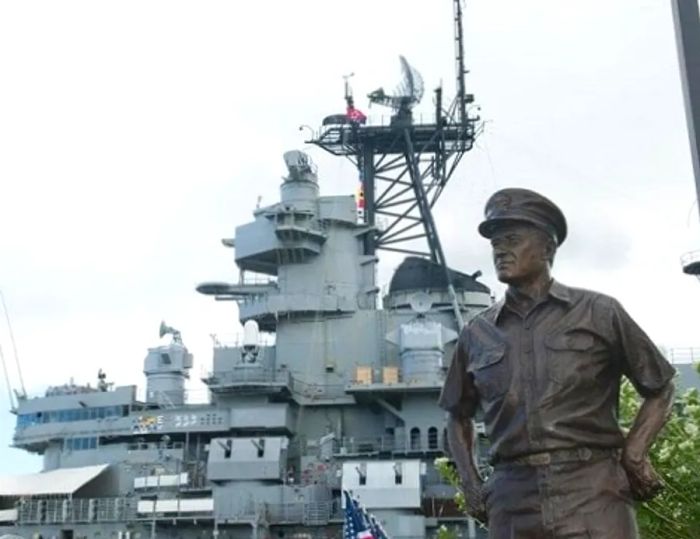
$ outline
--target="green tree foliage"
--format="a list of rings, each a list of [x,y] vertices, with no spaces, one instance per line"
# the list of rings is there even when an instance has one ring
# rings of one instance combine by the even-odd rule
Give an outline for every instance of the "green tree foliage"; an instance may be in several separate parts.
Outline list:
[[[665,489],[658,497],[637,506],[637,516],[641,537],[645,539],[700,539],[700,392],[694,388],[677,397],[673,414],[652,448],[650,457],[655,468],[664,479]],[[620,422],[624,430],[630,428],[641,402],[630,382],[625,381],[621,387],[620,404]],[[440,458],[435,461],[436,469],[443,478],[457,489],[455,500],[460,509],[465,510],[464,497],[460,489],[460,481],[454,465],[446,458]],[[444,539],[450,539],[446,529]]]
[[[652,448],[650,455],[653,465],[663,478],[666,488],[661,494],[649,502],[641,504],[637,507],[637,517],[641,536],[645,539],[700,539],[700,393],[694,388],[677,397],[673,414]],[[626,382],[622,385],[620,399],[620,421],[623,428],[629,428],[640,405],[640,400],[631,384]]]
[[[464,495],[460,487],[461,482],[457,471],[453,463],[446,457],[435,458],[434,464],[436,469],[441,477],[449,484],[457,489],[455,497],[455,501],[460,511],[465,512],[466,508]],[[443,524],[438,529],[436,535],[436,539],[457,539],[458,535],[457,530],[453,527],[449,527]]]
[[[436,469],[441,477],[449,484],[457,489],[457,492],[455,496],[455,502],[460,511],[466,511],[465,498],[461,488],[461,482],[456,468],[452,462],[446,457],[442,457],[435,459],[434,464]]]
[[[438,529],[436,535],[435,534],[436,539],[458,539],[459,537],[457,530],[453,527],[448,527],[443,524]]]

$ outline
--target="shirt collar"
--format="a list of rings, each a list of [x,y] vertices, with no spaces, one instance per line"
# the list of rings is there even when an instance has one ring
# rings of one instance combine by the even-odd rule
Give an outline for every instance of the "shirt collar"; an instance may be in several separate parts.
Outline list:
[[[547,294],[550,297],[567,304],[571,304],[571,291],[569,287],[553,279]],[[495,304],[495,315],[494,320],[498,321],[502,314],[503,310],[506,305],[506,295]]]
[[[555,280],[553,280],[549,290],[548,295],[553,297],[565,303],[570,304],[572,300],[571,297],[571,289],[567,286]]]

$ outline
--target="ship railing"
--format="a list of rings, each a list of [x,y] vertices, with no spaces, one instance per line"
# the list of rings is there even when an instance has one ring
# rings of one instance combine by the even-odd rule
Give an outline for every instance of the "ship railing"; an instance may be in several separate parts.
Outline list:
[[[243,333],[226,333],[222,334],[210,334],[213,343],[215,348],[230,348],[234,347],[239,348],[244,345],[244,337]],[[265,347],[274,346],[276,339],[276,335],[260,334],[258,338],[259,340],[258,344],[261,348]]]
[[[138,451],[165,450],[169,450],[173,449],[176,450],[180,450],[184,448],[184,442],[171,442],[163,443],[165,442],[135,442],[127,444],[127,451]]]
[[[307,502],[297,502],[278,504],[264,504],[262,512],[266,520],[272,524],[292,524],[315,525],[324,525],[334,518],[339,518],[339,503],[335,500],[327,500],[329,501]]]
[[[423,373],[414,373],[410,379],[404,379],[402,373],[399,373],[398,379],[388,380],[378,379],[370,381],[366,378],[354,377],[349,380],[349,386],[357,386],[361,387],[365,386],[379,389],[380,387],[387,388],[394,386],[398,386],[409,389],[413,386],[417,388],[440,386],[444,383],[444,377],[440,372],[430,371],[426,371]],[[355,387],[350,387],[351,390],[358,389]]]
[[[678,347],[669,349],[667,353],[667,358],[672,364],[695,363],[700,363],[700,347]]]
[[[414,386],[418,388],[440,386],[444,383],[444,372],[438,367],[419,369],[413,369],[407,370],[397,366],[386,365],[379,367],[372,365],[358,365],[349,378],[348,385],[353,386],[377,388],[385,388],[389,389],[393,386],[399,386],[402,388]]]
[[[320,140],[327,143],[344,144],[345,140],[341,134],[346,130],[358,129],[358,125],[348,121],[345,115],[339,114],[327,118],[326,122],[316,130],[304,124],[301,128],[307,128],[311,133],[311,140]],[[449,149],[463,149],[471,145],[473,138],[479,134],[471,122],[458,130],[463,133],[458,140],[450,140],[444,141]],[[361,127],[372,127],[376,128],[391,127],[395,115],[389,114],[372,114],[367,116]],[[436,113],[424,111],[420,112],[414,110],[412,114],[413,126],[419,128],[423,126],[436,126],[437,122]],[[447,129],[454,129],[455,125],[446,125]]]
[[[352,437],[344,437],[340,439],[334,440],[334,446],[333,451],[336,456],[344,456],[363,455],[387,452],[402,454],[419,453],[441,453],[447,450],[444,438],[440,438],[425,440],[420,440],[412,439],[408,434],[405,439],[390,435],[383,436],[362,438]]]
[[[371,114],[366,116],[366,120],[363,126],[378,127],[391,126],[392,119],[394,115],[386,114]],[[413,111],[413,125],[429,124],[428,125],[436,123],[436,117],[435,113]],[[330,124],[322,126],[319,130],[320,133],[331,127],[340,125],[351,126],[351,123],[348,122],[344,124]],[[319,133],[314,132],[314,138],[318,138],[317,136]]]
[[[445,459],[449,461],[449,457],[443,455],[430,461],[426,467],[423,482],[425,488],[436,487],[440,488],[447,487],[452,487],[452,483],[438,472],[435,462],[439,459]],[[491,472],[487,458],[477,454],[476,464],[479,471],[485,475],[489,475]]]
[[[117,522],[136,519],[136,509],[135,502],[132,498],[120,497],[113,498],[49,499],[27,499],[20,501],[18,508],[18,524],[55,524],[68,522],[73,523],[84,523]]]
[[[245,272],[236,284],[244,285],[277,284],[277,278],[269,275],[265,274],[250,272]]]
[[[269,384],[285,386],[292,388],[294,383],[289,371],[284,369],[279,369],[265,368],[261,369],[247,368],[243,368],[220,372],[210,372],[207,377],[208,385],[213,386],[222,386],[244,384],[253,384],[257,383],[264,384]]]
[[[363,454],[381,452],[390,452],[394,450],[396,446],[395,440],[393,436],[381,436],[379,437],[366,438],[344,437],[335,441],[334,449],[334,453],[340,455],[348,455]]]

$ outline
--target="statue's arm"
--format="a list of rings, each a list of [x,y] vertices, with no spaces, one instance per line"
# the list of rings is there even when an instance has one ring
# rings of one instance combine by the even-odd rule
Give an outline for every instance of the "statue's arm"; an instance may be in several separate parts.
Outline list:
[[[468,513],[482,522],[487,522],[482,490],[483,480],[478,471],[475,453],[475,430],[472,418],[461,414],[449,413],[447,432],[449,442],[450,452],[458,470],[461,481]]]
[[[622,372],[633,384],[643,401],[625,441],[621,462],[629,479],[632,496],[639,500],[649,500],[663,488],[663,484],[648,458],[648,452],[659,432],[669,418],[673,401],[674,391],[673,378],[676,372],[649,337],[636,323],[616,300],[611,300],[609,304],[613,333],[610,341],[614,343]]]
[[[462,332],[453,354],[452,360],[439,401],[440,406],[448,412],[447,435],[451,455],[456,465],[461,481],[461,485],[465,495],[466,508],[468,513],[482,522],[486,522],[486,513],[482,497],[482,487],[483,481],[478,472],[475,455],[475,429],[473,419],[478,402],[477,394],[471,378],[467,371],[469,340],[469,331],[466,327]]]
[[[622,464],[626,471],[630,482],[631,491],[636,500],[647,500],[653,498],[663,487],[662,481],[653,468],[648,457],[648,452],[658,434],[671,415],[675,386],[670,380],[658,393],[644,399],[626,439],[622,457]]]

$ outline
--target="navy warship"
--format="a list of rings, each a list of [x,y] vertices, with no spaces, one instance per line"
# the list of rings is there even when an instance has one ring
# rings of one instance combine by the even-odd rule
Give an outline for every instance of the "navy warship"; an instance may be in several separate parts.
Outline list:
[[[296,150],[283,154],[287,170],[277,203],[254,209],[252,220],[237,227],[234,236],[221,242],[235,251],[239,282],[204,282],[196,291],[238,305],[244,336],[233,345],[213,344],[213,369],[203,377],[208,396],[205,403],[188,403],[185,389],[194,360],[179,330],[162,323],[159,332],[171,341],[148,349],[144,362],[145,398],[138,399],[136,385],[115,387],[100,370],[95,386],[70,383],[48,388],[43,396],[18,395],[13,446],[43,457],[43,470],[37,474],[3,477],[0,483],[0,534],[39,539],[194,537],[342,537],[342,491],[348,491],[375,515],[392,538],[417,538],[435,535],[442,524],[454,525],[463,537],[477,537],[475,525],[454,507],[454,489],[439,477],[432,463],[447,451],[443,412],[435,404],[462,323],[493,302],[490,290],[478,280],[479,272],[468,274],[448,267],[431,211],[481,127],[466,89],[460,1],[454,0],[456,98],[444,106],[441,87],[434,92],[435,115],[428,123],[416,122],[411,111],[425,93],[421,75],[401,56],[402,81],[392,93],[380,88],[368,96],[370,103],[391,108],[391,121],[375,124],[356,108],[348,79],[345,85],[345,113],[328,115],[308,142],[354,163],[358,174],[358,193],[339,196],[321,195],[319,173],[307,154]],[[383,250],[405,254],[382,298],[377,281],[378,253]]]

